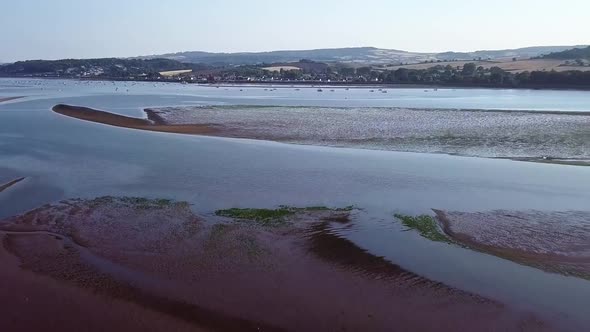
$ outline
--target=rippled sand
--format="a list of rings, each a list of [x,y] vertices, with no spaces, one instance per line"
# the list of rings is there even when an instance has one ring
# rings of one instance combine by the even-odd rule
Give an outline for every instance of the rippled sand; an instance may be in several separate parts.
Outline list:
[[[152,110],[166,122],[178,124],[197,123],[212,125],[221,125],[238,137],[256,138],[296,143],[333,145],[403,151],[428,152],[438,152],[473,156],[515,158],[535,158],[548,157],[557,158],[590,159],[590,116],[585,114],[537,112],[457,110],[431,110],[384,108],[336,108],[314,107],[256,107],[223,106],[219,107],[171,107]]]
[[[590,279],[590,213],[570,211],[565,212],[517,211],[501,211],[497,211],[473,213],[436,211],[438,218],[442,223],[445,233],[458,242],[475,249],[548,271]]]
[[[13,272],[71,289],[77,293],[62,293],[60,299],[88,297],[87,309],[112,301],[118,310],[131,313],[130,317],[139,310],[146,310],[145,322],[161,322],[165,316],[180,328],[207,329],[225,331],[300,331],[355,330],[388,331],[392,329],[430,331],[448,330],[509,331],[527,331],[550,330],[548,325],[532,315],[518,312],[499,303],[434,282],[409,272],[382,258],[374,256],[330,231],[332,222],[346,223],[355,218],[325,210],[297,212],[278,225],[270,226],[247,220],[195,215],[186,203],[163,200],[105,197],[92,200],[69,200],[41,207],[28,213],[5,220],[1,228],[6,255],[0,257],[0,277],[7,275],[3,265],[10,266],[9,253],[19,258],[25,271],[13,268]],[[0,324],[10,330],[12,313],[10,303],[5,302]],[[13,294],[30,291],[25,284],[13,282]],[[43,315],[42,320],[60,327],[59,319]],[[49,297],[34,305],[51,306],[57,304]],[[107,318],[101,327],[114,327]],[[129,320],[130,329],[141,330]]]

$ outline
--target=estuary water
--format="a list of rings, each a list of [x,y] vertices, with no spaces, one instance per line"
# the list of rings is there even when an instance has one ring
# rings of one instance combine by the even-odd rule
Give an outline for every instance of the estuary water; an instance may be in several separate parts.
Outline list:
[[[131,130],[82,121],[50,112],[57,103],[85,106],[132,116],[143,116],[142,108],[191,105],[246,105],[356,107],[389,107],[521,110],[579,112],[590,111],[590,93],[577,91],[494,90],[480,89],[388,89],[387,94],[375,89],[323,88],[321,93],[309,87],[202,86],[178,84],[53,80],[0,79],[0,97],[25,96],[20,99],[0,103],[0,184],[19,177],[27,179],[0,194],[0,219],[46,204],[68,198],[89,198],[106,195],[168,198],[189,201],[197,214],[210,215],[218,208],[328,205],[336,207],[354,205],[364,210],[358,213],[355,228],[340,231],[361,246],[423,276],[529,310],[537,310],[577,327],[588,323],[587,309],[590,305],[590,281],[556,275],[465,249],[428,241],[411,232],[403,232],[392,213],[432,214],[431,209],[462,211],[518,210],[561,211],[590,211],[590,168],[444,155],[294,145],[263,141],[182,135]]]

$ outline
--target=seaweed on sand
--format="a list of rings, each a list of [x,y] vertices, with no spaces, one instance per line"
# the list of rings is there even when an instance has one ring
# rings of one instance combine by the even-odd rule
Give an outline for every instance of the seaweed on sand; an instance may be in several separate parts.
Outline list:
[[[354,206],[349,206],[342,208],[331,208],[323,206],[315,206],[302,208],[298,208],[289,206],[282,205],[275,209],[238,208],[218,210],[214,213],[218,216],[228,217],[240,220],[246,220],[258,222],[266,225],[281,224],[285,222],[287,217],[295,215],[296,213],[305,212],[348,212],[353,210]],[[345,217],[340,215],[334,216],[334,220],[341,220]],[[322,219],[330,219],[328,216]]]
[[[446,243],[453,244],[454,242],[450,239],[441,231],[435,218],[427,215],[411,216],[399,214],[395,214],[394,216],[401,221],[404,226],[408,227],[408,230],[412,229],[417,231],[421,236],[433,241]]]

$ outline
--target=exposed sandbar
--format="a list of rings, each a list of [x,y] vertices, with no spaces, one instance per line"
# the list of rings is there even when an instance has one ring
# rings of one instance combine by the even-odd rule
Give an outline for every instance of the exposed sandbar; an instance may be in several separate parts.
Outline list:
[[[267,140],[289,143],[383,150],[446,154],[576,165],[590,165],[590,142],[587,138],[590,114],[585,112],[556,112],[453,110],[387,108],[276,107],[272,106],[201,106],[146,109],[147,119],[132,118],[86,108],[58,105],[53,110],[59,113],[85,120],[138,129],[205,135]]]
[[[453,240],[470,248],[491,254],[523,264],[538,268],[546,271],[590,279],[590,212],[548,212],[530,211],[526,212],[510,211],[496,211],[476,213],[435,211],[444,232]]]
[[[219,129],[213,127],[205,124],[168,124],[163,122],[161,118],[147,111],[148,119],[135,118],[97,110],[84,107],[65,105],[61,104],[53,107],[53,111],[60,114],[78,119],[120,127],[128,128],[161,132],[179,133],[186,134],[197,134],[204,135],[218,133]]]
[[[1,192],[16,184],[21,181],[25,179],[25,177],[21,177],[21,178],[16,179],[9,182],[5,184],[1,184],[0,187],[0,192]]]
[[[344,223],[351,222],[353,211],[322,208],[298,209],[275,212],[232,210],[237,219],[217,216],[213,224],[194,214],[186,203],[163,200],[104,197],[92,200],[69,200],[46,206],[6,220],[2,226],[5,248],[20,259],[24,268],[79,291],[136,305],[156,314],[165,314],[178,323],[219,331],[261,331],[390,330],[392,326],[402,330],[439,331],[442,325],[449,330],[483,330],[528,331],[550,330],[550,326],[531,315],[513,311],[502,304],[428,280],[367,252],[331,231],[330,222]],[[5,309],[0,321],[10,317],[10,303],[1,303]],[[155,318],[147,315],[146,323]]]
[[[0,97],[0,103],[3,102],[17,99],[22,98],[24,97],[22,96],[17,96],[13,97]]]

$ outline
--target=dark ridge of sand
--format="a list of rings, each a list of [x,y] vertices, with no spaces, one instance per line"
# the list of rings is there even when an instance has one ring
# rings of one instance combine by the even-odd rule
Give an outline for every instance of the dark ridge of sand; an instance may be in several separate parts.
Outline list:
[[[16,179],[9,182],[5,184],[1,185],[0,186],[0,192],[2,192],[12,186],[21,181],[25,179],[25,177],[21,177],[21,178]]]
[[[392,329],[430,331],[448,330],[509,331],[529,331],[550,330],[548,324],[529,314],[514,311],[503,305],[420,277],[361,249],[353,243],[329,231],[330,211],[306,211],[289,216],[285,222],[271,227],[255,222],[238,222],[225,218],[212,225],[194,214],[186,203],[163,200],[104,197],[92,200],[69,200],[39,208],[23,215],[10,218],[3,223],[4,247],[20,259],[25,269],[35,272],[36,276],[78,290],[76,297],[93,295],[93,299],[104,298],[114,302],[142,308],[148,313],[145,322],[163,314],[175,323],[219,331],[277,331],[281,330],[298,331],[388,331]],[[0,324],[10,324],[11,306],[0,297],[1,306],[6,309],[0,319]],[[107,320],[98,326],[113,330],[113,325]],[[15,293],[27,290],[11,287],[11,291]],[[340,212],[336,218],[340,223],[345,222]],[[51,305],[52,299],[48,297],[44,303]]]
[[[222,130],[206,124],[165,124],[160,117],[151,112],[146,111],[149,119],[144,119],[129,117],[84,107],[74,106],[60,104],[53,107],[52,110],[57,113],[63,115],[83,120],[120,127],[135,129],[174,133],[206,135],[212,135]]]
[[[2,102],[18,99],[25,97],[23,96],[16,96],[14,97],[0,97],[0,103]]]
[[[448,212],[439,210],[434,210],[445,234],[458,243],[479,251],[550,272],[590,279],[590,213],[584,212],[531,212],[497,211],[478,213]]]

